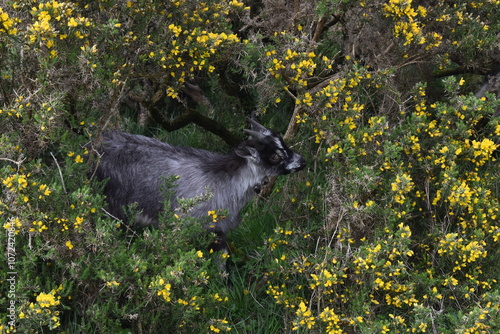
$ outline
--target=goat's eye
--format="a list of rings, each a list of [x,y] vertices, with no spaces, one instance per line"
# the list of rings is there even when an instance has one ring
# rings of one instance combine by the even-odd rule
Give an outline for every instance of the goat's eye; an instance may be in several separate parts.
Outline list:
[[[281,160],[281,156],[279,154],[275,153],[271,155],[270,159],[271,163],[277,163]]]

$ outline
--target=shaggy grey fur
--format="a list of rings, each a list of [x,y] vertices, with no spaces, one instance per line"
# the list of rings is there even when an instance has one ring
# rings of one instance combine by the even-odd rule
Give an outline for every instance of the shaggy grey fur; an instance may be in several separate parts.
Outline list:
[[[475,93],[475,97],[481,98],[482,97],[486,96],[486,93],[490,93],[496,96],[497,99],[500,98],[500,70],[496,69],[498,70],[494,73],[488,76],[477,92]],[[500,106],[495,109],[495,110],[493,117],[497,117],[500,116]]]
[[[178,177],[173,188],[172,209],[177,207],[177,198],[191,198],[204,195],[209,191],[211,195],[209,199],[196,205],[189,213],[192,217],[206,217],[209,210],[226,210],[227,217],[206,228],[221,235],[236,227],[239,221],[239,212],[248,201],[256,195],[262,185],[266,183],[268,178],[298,171],[305,167],[305,159],[289,149],[275,132],[251,120],[253,130],[244,130],[250,137],[226,155],[195,148],[174,146],[148,137],[120,132],[111,132],[104,134],[100,149],[101,158],[96,173],[98,180],[108,180],[105,189],[110,213],[123,220],[127,218],[122,210],[123,206],[137,203],[138,216],[135,223],[145,226],[158,224],[158,213],[163,210],[162,182],[173,175]]]

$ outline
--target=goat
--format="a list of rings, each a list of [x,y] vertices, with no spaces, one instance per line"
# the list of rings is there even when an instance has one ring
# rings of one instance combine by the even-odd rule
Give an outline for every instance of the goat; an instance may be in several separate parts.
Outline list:
[[[243,130],[249,137],[229,153],[225,155],[195,148],[174,146],[148,137],[121,132],[111,132],[105,133],[99,149],[101,156],[96,172],[98,180],[107,180],[104,190],[109,206],[108,210],[114,216],[123,220],[127,218],[122,208],[127,205],[137,203],[138,214],[135,223],[145,226],[158,224],[158,215],[163,209],[164,198],[161,190],[164,179],[173,176],[178,177],[174,183],[173,196],[170,201],[174,210],[177,206],[176,198],[192,198],[206,194],[207,190],[212,194],[207,200],[196,205],[188,214],[194,217],[207,217],[208,211],[226,210],[227,214],[225,218],[207,226],[206,229],[217,234],[225,245],[225,234],[239,224],[239,212],[249,200],[253,198],[267,182],[268,178],[295,172],[304,168],[306,164],[305,159],[288,148],[281,137],[270,129],[261,125],[255,121],[249,120],[252,126],[251,130]]]

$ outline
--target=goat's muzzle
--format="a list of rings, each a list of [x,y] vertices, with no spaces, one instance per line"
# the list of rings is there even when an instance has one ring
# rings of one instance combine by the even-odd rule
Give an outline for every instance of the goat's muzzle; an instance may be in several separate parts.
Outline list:
[[[290,162],[286,164],[285,170],[285,174],[288,174],[296,172],[302,170],[306,165],[306,160],[300,155],[296,153],[294,153]]]

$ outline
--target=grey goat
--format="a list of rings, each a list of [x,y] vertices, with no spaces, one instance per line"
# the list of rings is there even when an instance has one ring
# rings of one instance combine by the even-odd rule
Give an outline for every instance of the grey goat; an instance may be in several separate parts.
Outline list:
[[[173,176],[178,177],[173,188],[172,209],[176,209],[177,203],[176,198],[192,198],[206,194],[208,189],[211,195],[208,199],[192,208],[188,215],[195,217],[207,217],[208,211],[226,210],[227,217],[207,227],[209,231],[216,233],[220,239],[225,240],[225,233],[239,225],[239,213],[246,203],[260,191],[260,187],[266,183],[268,178],[295,172],[304,168],[306,164],[305,159],[288,148],[281,137],[270,129],[261,125],[251,119],[252,130],[243,130],[250,137],[226,155],[195,148],[173,146],[152,138],[120,132],[105,133],[99,150],[101,157],[95,174],[99,180],[108,180],[104,190],[109,206],[109,212],[118,218],[126,220],[122,207],[137,202],[138,213],[136,223],[145,226],[158,224],[158,213],[163,210],[163,194],[161,190],[164,179]]]

